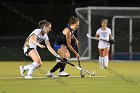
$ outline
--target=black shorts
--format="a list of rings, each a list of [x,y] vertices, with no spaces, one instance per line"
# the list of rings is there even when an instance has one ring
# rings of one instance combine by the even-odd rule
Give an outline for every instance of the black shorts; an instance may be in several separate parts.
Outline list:
[[[29,52],[33,49],[35,48],[28,48],[26,52],[25,53],[27,56]]]

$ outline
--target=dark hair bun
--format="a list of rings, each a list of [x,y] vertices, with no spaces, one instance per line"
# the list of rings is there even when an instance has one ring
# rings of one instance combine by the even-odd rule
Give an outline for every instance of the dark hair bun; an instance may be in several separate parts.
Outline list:
[[[72,18],[71,16],[68,24],[69,24],[69,25],[77,23],[79,21],[76,17],[72,16]]]

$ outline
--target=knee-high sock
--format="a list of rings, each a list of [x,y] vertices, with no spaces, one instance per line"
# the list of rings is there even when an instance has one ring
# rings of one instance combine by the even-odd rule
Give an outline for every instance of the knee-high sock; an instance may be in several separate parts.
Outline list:
[[[30,68],[31,64],[27,64],[29,65],[23,66],[23,70],[28,70]]]
[[[108,56],[105,56],[104,59],[104,66],[107,67],[108,67]]]
[[[104,67],[104,57],[99,56],[99,60],[101,69],[105,68]]]
[[[101,68],[101,56],[99,56],[99,62]]]
[[[67,59],[63,58],[63,61],[65,61],[61,63],[60,72],[64,71],[66,65]]]
[[[61,63],[60,72],[64,71],[66,64],[67,63]]]
[[[27,76],[32,76],[34,69],[35,69],[40,66],[39,65],[37,62],[33,62],[30,66],[29,70],[28,71]]]
[[[99,60],[100,66],[103,70],[104,62],[103,57],[99,56]]]
[[[56,71],[56,70],[60,68],[61,64],[59,61],[50,71],[51,73]]]

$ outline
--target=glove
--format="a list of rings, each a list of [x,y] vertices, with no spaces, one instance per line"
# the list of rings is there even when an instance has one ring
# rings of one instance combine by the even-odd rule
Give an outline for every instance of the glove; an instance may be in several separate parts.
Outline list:
[[[59,55],[55,55],[56,59],[60,60],[61,59]]]
[[[62,63],[65,63],[66,64],[68,60],[64,58],[63,57]]]
[[[66,64],[67,63],[67,59],[63,58],[64,59],[58,58],[57,57],[56,61],[63,64],[63,63]]]
[[[109,39],[110,44],[115,44],[115,40],[111,39],[110,41]]]

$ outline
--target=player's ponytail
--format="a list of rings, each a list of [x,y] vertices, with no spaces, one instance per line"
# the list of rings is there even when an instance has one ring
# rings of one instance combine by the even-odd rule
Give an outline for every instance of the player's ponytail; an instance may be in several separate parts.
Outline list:
[[[69,25],[77,23],[79,20],[73,16],[71,17],[70,18],[70,19],[68,23]]]
[[[51,23],[45,20],[40,20],[42,21],[39,21],[38,25],[40,26],[38,27],[42,29],[45,25],[46,26],[48,27]]]

